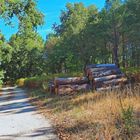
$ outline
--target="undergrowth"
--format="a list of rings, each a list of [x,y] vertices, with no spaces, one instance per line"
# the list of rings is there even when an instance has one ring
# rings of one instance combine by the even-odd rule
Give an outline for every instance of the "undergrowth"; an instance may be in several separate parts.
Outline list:
[[[140,138],[140,85],[138,85],[133,88],[127,87],[124,89],[120,89],[112,91],[104,92],[98,93],[100,92],[88,93],[80,93],[68,96],[61,96],[47,93],[42,90],[34,90],[30,91],[30,95],[38,98],[42,102],[40,106],[42,108],[41,112],[52,120],[53,123],[61,140],[98,140],[102,139],[107,140],[139,140]],[[35,104],[39,105],[38,100]]]

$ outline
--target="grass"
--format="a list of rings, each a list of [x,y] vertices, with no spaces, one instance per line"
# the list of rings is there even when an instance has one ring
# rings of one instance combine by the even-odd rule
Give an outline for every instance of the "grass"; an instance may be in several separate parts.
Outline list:
[[[126,68],[121,68],[121,69],[126,75],[130,74],[133,75],[131,74],[136,74],[140,73],[140,67],[130,67]]]
[[[38,99],[35,103],[40,107],[40,112],[51,119],[54,125],[61,140],[99,140],[103,138],[106,140],[130,140],[128,139],[139,140],[140,138],[140,85],[138,85],[133,88],[135,89],[128,88],[121,90],[111,91],[99,93],[96,92],[92,93],[81,93],[73,95],[67,96],[52,95],[48,93],[46,93],[41,90],[35,90],[37,91],[31,90],[29,95]],[[131,130],[130,132],[127,130]]]
[[[121,69],[125,74],[127,77],[129,82],[130,81],[132,83],[133,83],[137,82],[135,83],[140,82],[140,67],[130,67],[128,68],[121,68]]]

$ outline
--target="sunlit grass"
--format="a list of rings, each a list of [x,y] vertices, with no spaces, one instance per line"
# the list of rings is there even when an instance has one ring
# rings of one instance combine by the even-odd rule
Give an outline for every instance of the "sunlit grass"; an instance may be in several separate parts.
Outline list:
[[[129,88],[123,89],[118,89],[118,90],[99,93],[100,92],[81,93],[73,95],[67,96],[52,95],[38,91],[35,92],[35,96],[39,97],[40,94],[40,98],[42,101],[45,108],[43,110],[43,114],[50,117],[54,123],[57,130],[60,138],[62,139],[75,140],[80,140],[78,139],[85,140],[91,140],[98,139],[103,136],[105,140],[110,140],[113,138],[117,140],[120,139],[127,138],[127,134],[125,132],[124,128],[124,124],[121,116],[122,112],[122,109],[126,109],[130,106],[132,106],[133,107],[134,119],[136,121],[134,131],[132,134],[134,140],[140,138],[139,131],[140,133],[139,125],[140,127],[140,85],[136,85],[134,89]]]

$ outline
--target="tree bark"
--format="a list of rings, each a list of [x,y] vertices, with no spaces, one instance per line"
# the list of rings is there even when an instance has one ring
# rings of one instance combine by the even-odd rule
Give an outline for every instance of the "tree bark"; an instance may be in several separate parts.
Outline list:
[[[55,78],[54,82],[55,86],[63,85],[72,84],[84,84],[88,83],[88,79],[85,77],[72,77],[68,78]]]
[[[120,67],[119,63],[118,54],[118,42],[119,38],[118,40],[118,35],[116,27],[116,24],[114,12],[112,16],[113,22],[113,27],[114,39],[114,43],[113,52],[114,62],[116,65],[116,66]]]
[[[114,86],[118,85],[122,85],[127,82],[127,78],[126,78],[120,77],[122,78],[113,79],[106,81],[104,81],[96,83],[96,87],[98,88],[103,87]]]
[[[72,85],[68,84],[70,85],[59,85],[56,90],[56,94],[71,94],[76,93],[81,91],[86,92],[90,90],[91,88],[89,84],[83,84],[79,85],[75,84],[76,85]]]
[[[100,82],[107,81],[113,79],[120,78],[124,76],[123,74],[118,74],[116,75],[110,75],[102,77],[96,78],[94,78],[95,83],[96,82]]]
[[[125,67],[125,43],[124,32],[122,35],[122,66]]]

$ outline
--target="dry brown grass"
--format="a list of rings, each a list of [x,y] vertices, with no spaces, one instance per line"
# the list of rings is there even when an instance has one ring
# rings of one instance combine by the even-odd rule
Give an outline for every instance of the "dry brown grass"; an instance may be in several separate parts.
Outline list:
[[[126,140],[131,139],[136,140],[140,140],[140,85],[136,85],[133,89],[129,88],[113,91],[104,92],[100,93],[96,92],[92,93],[83,93],[75,95],[67,96],[60,96],[45,94],[45,99],[43,93],[41,94],[37,90],[36,95],[42,95],[43,98],[40,98],[43,105],[41,112],[52,120],[59,136],[63,140]],[[130,136],[126,133],[124,123],[121,116],[122,114],[122,109],[126,110],[129,106],[133,106],[133,111],[134,127]]]

